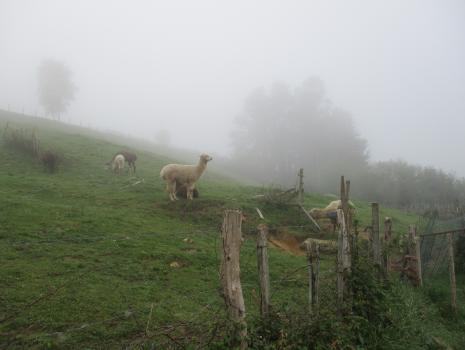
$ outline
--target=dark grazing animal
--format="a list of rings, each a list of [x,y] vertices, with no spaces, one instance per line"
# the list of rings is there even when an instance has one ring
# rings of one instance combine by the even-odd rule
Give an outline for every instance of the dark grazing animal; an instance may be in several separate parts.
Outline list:
[[[55,153],[51,151],[45,151],[45,152],[41,154],[39,158],[44,166],[50,173],[54,173],[56,169],[58,161],[59,161],[59,156]]]
[[[136,154],[132,152],[124,150],[118,152],[113,156],[112,161],[113,163],[113,161],[118,154],[119,154],[123,155],[125,159],[128,164],[129,169],[132,169],[134,174],[136,173],[136,167],[135,163],[137,159],[138,159]]]

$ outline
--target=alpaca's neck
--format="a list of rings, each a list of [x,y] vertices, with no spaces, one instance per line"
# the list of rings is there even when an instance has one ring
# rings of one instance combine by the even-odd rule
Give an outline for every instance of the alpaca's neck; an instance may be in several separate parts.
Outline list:
[[[198,162],[196,169],[197,175],[199,178],[205,170],[207,166],[207,163],[205,161],[201,160],[199,160],[199,164]]]

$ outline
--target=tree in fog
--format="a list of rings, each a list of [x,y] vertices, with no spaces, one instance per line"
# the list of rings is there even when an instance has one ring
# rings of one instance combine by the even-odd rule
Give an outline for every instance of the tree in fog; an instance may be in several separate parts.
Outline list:
[[[71,72],[64,63],[55,60],[47,59],[40,64],[38,71],[38,89],[39,101],[48,116],[49,115],[54,119],[60,120],[62,114],[66,112],[70,103],[74,98],[76,90],[76,87],[71,79]]]
[[[342,110],[335,107],[327,98],[322,81],[317,78],[310,78],[294,90],[281,83],[274,84],[269,90],[259,89],[252,93],[245,102],[243,113],[236,118],[236,127],[233,133],[233,162],[242,173],[264,183],[273,183],[288,185],[293,182],[300,166],[305,169],[307,187],[317,191],[336,191],[340,174],[354,176],[365,171],[367,164],[366,142],[357,135],[350,115]]]
[[[372,164],[362,180],[364,185],[360,189],[359,197],[371,200],[376,200],[388,205],[412,210],[418,212],[422,212],[426,210],[435,209],[442,211],[455,208],[457,203],[463,206],[465,203],[465,181],[443,171],[430,167],[423,167],[410,164],[400,160],[395,161],[385,161]]]
[[[157,131],[154,138],[156,143],[163,146],[169,146],[169,145],[171,142],[171,136],[170,132],[166,129],[161,129]]]

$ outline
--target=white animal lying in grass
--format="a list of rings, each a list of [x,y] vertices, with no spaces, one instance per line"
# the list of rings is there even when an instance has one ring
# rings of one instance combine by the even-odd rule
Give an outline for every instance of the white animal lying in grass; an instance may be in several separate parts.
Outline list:
[[[315,219],[319,219],[326,218],[330,219],[333,225],[333,231],[335,230],[337,223],[337,210],[342,208],[341,200],[336,200],[331,202],[324,208],[314,208],[309,211],[310,215]],[[355,214],[355,205],[349,200],[349,211],[353,218]]]
[[[187,191],[187,199],[193,199],[193,193],[196,181],[198,180],[205,170],[208,162],[213,159],[207,154],[202,154],[197,165],[192,165],[170,164],[163,167],[160,173],[161,178],[166,181],[167,191],[171,200],[174,201],[178,199],[176,195],[176,184],[185,186]]]

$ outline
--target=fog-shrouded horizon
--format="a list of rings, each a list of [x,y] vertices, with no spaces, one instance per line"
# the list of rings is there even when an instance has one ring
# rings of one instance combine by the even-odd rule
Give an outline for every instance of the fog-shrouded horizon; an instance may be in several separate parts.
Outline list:
[[[44,59],[63,61],[72,72],[72,79],[78,89],[63,119],[72,123],[112,130],[152,140],[163,130],[170,132],[172,145],[227,156],[231,151],[231,132],[248,96],[259,87],[268,89],[276,82],[281,82],[294,89],[309,77],[317,76],[324,82],[326,94],[334,105],[350,113],[360,136],[367,140],[370,159],[374,161],[400,158],[415,164],[438,167],[465,177],[465,157],[461,157],[461,150],[465,148],[465,50],[465,2],[460,0],[430,1],[233,1],[52,1],[0,0],[0,108],[31,114],[45,115],[38,101],[37,86],[38,68]]]

